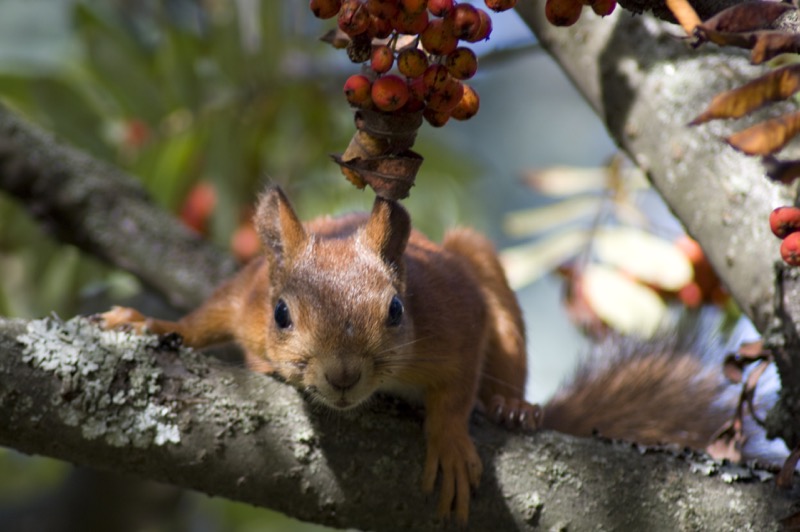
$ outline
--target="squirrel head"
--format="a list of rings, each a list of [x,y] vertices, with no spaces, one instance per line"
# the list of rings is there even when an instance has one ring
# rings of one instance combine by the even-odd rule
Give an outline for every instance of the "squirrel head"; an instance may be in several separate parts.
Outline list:
[[[405,306],[405,270],[403,256],[410,232],[410,219],[406,211],[394,201],[377,198],[366,221],[353,231],[346,231],[340,236],[321,238],[303,226],[283,192],[278,187],[271,187],[261,196],[255,218],[256,227],[263,242],[270,271],[270,285],[267,316],[267,358],[280,374],[290,382],[325,404],[338,409],[349,409],[361,403],[392,378],[392,374],[413,336],[413,325]]]

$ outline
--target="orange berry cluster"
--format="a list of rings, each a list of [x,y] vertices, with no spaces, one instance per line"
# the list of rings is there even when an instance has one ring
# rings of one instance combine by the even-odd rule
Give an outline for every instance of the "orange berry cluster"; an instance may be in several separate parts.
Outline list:
[[[606,16],[611,14],[614,10],[616,6],[616,0],[546,0],[545,9],[545,13],[547,18],[550,23],[556,26],[570,26],[577,22],[580,17],[583,7],[589,5],[596,14],[600,16]]]
[[[773,210],[769,218],[770,226],[773,233],[782,240],[780,251],[781,256],[786,263],[792,266],[796,266],[800,265],[800,208],[791,206],[783,206]]]
[[[466,120],[478,113],[479,97],[473,88],[462,81],[472,78],[477,70],[477,57],[471,49],[459,45],[459,41],[476,42],[489,38],[492,28],[491,20],[485,11],[472,5],[451,0],[310,0],[310,7],[315,16],[323,19],[337,17],[338,27],[351,39],[346,48],[351,61],[368,65],[364,73],[351,76],[344,85],[344,93],[349,103],[356,108],[373,109],[387,113],[422,112],[424,118],[435,127],[443,126],[449,119]],[[517,0],[485,0],[486,7],[496,11],[503,11],[513,7]]]

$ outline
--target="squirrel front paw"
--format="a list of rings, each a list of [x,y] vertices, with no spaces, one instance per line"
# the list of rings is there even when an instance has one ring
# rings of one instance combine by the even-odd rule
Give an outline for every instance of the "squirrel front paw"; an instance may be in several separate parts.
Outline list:
[[[532,404],[520,399],[508,399],[500,395],[494,395],[491,400],[488,406],[488,415],[495,423],[503,425],[510,428],[520,428],[528,430],[536,430],[542,426],[544,414],[543,410],[539,404]]]
[[[131,330],[138,334],[144,334],[147,330],[147,318],[135,309],[127,307],[115,306],[106,312],[96,315],[101,327],[106,330],[117,329],[124,329]]]
[[[441,492],[438,510],[440,516],[447,519],[454,510],[456,519],[460,524],[465,525],[468,519],[471,489],[478,487],[483,468],[482,464],[475,447],[465,430],[462,435],[446,434],[441,434],[437,437],[428,439],[422,486],[423,492],[432,494],[438,472],[441,471]]]

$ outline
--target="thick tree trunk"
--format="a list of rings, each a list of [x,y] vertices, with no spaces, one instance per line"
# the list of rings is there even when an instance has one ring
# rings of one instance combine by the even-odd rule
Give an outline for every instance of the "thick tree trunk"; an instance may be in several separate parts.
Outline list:
[[[544,0],[522,1],[517,9],[545,48],[553,56],[606,125],[613,139],[642,169],[689,234],[700,243],[714,267],[740,307],[773,346],[783,386],[780,400],[769,416],[769,433],[784,439],[791,448],[800,443],[800,358],[794,355],[800,350],[800,291],[798,270],[783,267],[778,250],[780,242],[769,230],[768,217],[773,208],[794,203],[795,188],[769,182],[760,160],[734,151],[722,138],[735,130],[729,122],[719,121],[696,127],[686,125],[705,108],[715,94],[738,86],[769,69],[750,65],[746,51],[709,44],[695,51],[685,44],[679,27],[622,11],[601,20],[586,9],[576,26],[556,29],[544,17]]]

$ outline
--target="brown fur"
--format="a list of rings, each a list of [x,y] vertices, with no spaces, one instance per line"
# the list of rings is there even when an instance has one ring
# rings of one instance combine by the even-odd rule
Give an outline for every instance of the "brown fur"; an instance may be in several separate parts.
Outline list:
[[[714,434],[732,415],[732,407],[719,401],[724,385],[719,371],[714,372],[695,354],[678,349],[673,345],[637,344],[626,347],[621,339],[606,343],[612,352],[598,353],[598,359],[582,364],[570,382],[562,386],[545,407],[544,427],[579,436],[588,436],[596,432],[601,436],[649,444],[669,443],[702,450],[709,444]]]
[[[318,401],[337,409],[353,408],[381,389],[420,399],[426,408],[425,432],[427,447],[422,482],[424,491],[432,492],[437,476],[441,478],[440,513],[467,520],[471,487],[477,486],[483,467],[468,433],[468,418],[476,402],[484,406],[495,421],[514,426],[538,427],[541,423],[540,409],[524,401],[527,368],[525,332],[521,311],[490,241],[472,230],[459,229],[449,232],[439,246],[411,228],[408,214],[398,203],[377,198],[371,213],[318,219],[302,225],[279,188],[270,188],[260,199],[254,220],[266,252],[221,287],[199,308],[176,323],[148,318],[131,309],[117,307],[103,315],[107,328],[125,324],[159,334],[177,331],[188,346],[201,347],[233,339],[242,346],[250,369],[277,373]],[[670,442],[702,448],[724,418],[711,406],[720,390],[695,357],[650,349],[613,357],[607,365],[586,366],[546,407],[545,427],[584,437],[596,430],[606,436],[647,443]],[[291,327],[280,328],[274,313],[282,300],[291,318]],[[404,310],[400,323],[390,324],[390,306],[397,295]]]
[[[371,214],[319,219],[302,225],[281,190],[272,187],[261,197],[254,221],[265,248],[264,257],[253,262],[220,288],[199,308],[176,323],[147,318],[132,309],[115,308],[103,316],[108,327],[126,324],[160,334],[177,331],[188,345],[198,347],[233,339],[243,347],[250,369],[276,373],[332,408],[347,409],[355,406],[380,389],[420,398],[426,409],[425,429],[427,448],[423,476],[423,490],[431,492],[438,475],[441,479],[440,514],[447,515],[454,511],[458,520],[466,523],[471,488],[477,486],[483,467],[468,433],[468,418],[479,395],[496,419],[515,425],[535,426],[538,410],[524,401],[526,370],[525,337],[520,309],[489,241],[474,232],[461,229],[448,234],[442,246],[411,230],[408,214],[398,203],[377,198]],[[404,308],[403,320],[396,327],[386,324],[392,296],[398,296]],[[273,315],[280,300],[285,302],[291,316],[291,328],[280,329]]]

